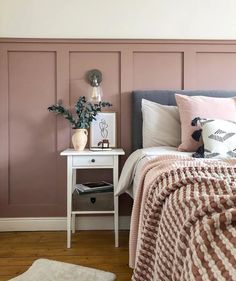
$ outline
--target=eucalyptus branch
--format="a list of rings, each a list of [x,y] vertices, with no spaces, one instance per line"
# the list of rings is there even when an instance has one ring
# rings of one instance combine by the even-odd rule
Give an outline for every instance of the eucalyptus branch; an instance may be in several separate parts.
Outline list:
[[[52,112],[58,115],[61,115],[71,123],[73,128],[75,129],[80,128],[84,128],[85,129],[89,128],[92,121],[96,120],[96,116],[98,112],[101,112],[102,108],[108,107],[112,106],[112,104],[108,102],[102,101],[97,104],[93,104],[89,102],[87,102],[85,97],[81,95],[75,105],[76,112],[77,113],[73,115],[69,110],[65,108],[61,105],[56,104],[49,107],[48,108],[49,112]]]

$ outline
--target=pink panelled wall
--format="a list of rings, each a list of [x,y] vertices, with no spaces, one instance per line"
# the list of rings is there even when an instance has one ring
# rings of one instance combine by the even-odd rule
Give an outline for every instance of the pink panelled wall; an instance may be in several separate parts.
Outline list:
[[[121,166],[131,150],[131,135],[130,131],[131,111],[130,91],[137,89],[213,89],[236,90],[236,41],[186,41],[154,40],[42,40],[0,39],[0,216],[4,217],[19,216],[64,216],[66,200],[66,160],[59,156],[59,152],[70,145],[70,136],[71,132],[67,122],[47,112],[47,107],[61,99],[66,106],[73,105],[79,95],[87,95],[88,87],[86,80],[86,72],[93,68],[99,68],[103,74],[103,83],[104,99],[111,101],[114,105],[112,110],[117,111],[118,145],[124,148],[127,156],[121,159]],[[127,196],[121,196],[121,214],[126,214],[130,211],[131,201]],[[85,181],[88,175],[91,179],[91,170],[82,174],[78,173],[81,181]],[[101,173],[97,170],[93,176],[97,180]],[[112,174],[102,173],[109,179]]]

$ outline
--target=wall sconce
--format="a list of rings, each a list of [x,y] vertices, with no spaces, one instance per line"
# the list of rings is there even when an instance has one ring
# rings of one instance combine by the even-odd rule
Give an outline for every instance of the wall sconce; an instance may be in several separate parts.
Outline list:
[[[92,69],[94,70],[90,70],[87,75],[88,80],[91,86],[89,91],[90,101],[95,104],[100,102],[102,99],[103,93],[100,84],[102,80],[102,75],[101,71],[100,71],[96,69]]]

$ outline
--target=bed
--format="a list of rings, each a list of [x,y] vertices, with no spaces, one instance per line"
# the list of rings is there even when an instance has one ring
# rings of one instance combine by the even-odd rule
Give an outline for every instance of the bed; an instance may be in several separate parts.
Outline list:
[[[154,280],[236,280],[236,159],[221,160],[217,159],[192,159],[192,152],[179,152],[176,147],[165,146],[142,148],[142,122],[141,103],[142,99],[150,100],[164,105],[176,105],[174,91],[137,91],[132,93],[133,103],[133,127],[132,142],[134,151],[125,163],[119,182],[117,194],[128,192],[134,199],[131,222],[130,241],[130,265],[134,270],[132,280]],[[189,96],[228,97],[236,97],[236,92],[220,91],[178,91],[178,93]]]

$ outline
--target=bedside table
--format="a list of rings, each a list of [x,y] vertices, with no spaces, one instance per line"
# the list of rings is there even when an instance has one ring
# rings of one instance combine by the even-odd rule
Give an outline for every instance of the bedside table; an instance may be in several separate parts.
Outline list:
[[[124,155],[125,153],[123,149],[118,148],[116,149],[101,151],[90,151],[88,148],[83,151],[77,151],[73,149],[66,149],[59,154],[67,157],[67,248],[71,248],[71,230],[74,234],[75,230],[75,216],[82,214],[113,214],[114,216],[115,245],[115,247],[119,247],[118,231],[119,233],[119,210],[118,197],[114,195],[114,210],[110,211],[100,210],[102,211],[72,211],[72,196],[76,182],[76,169],[113,169],[113,178],[114,194],[117,187],[118,182],[119,166],[119,155]]]

